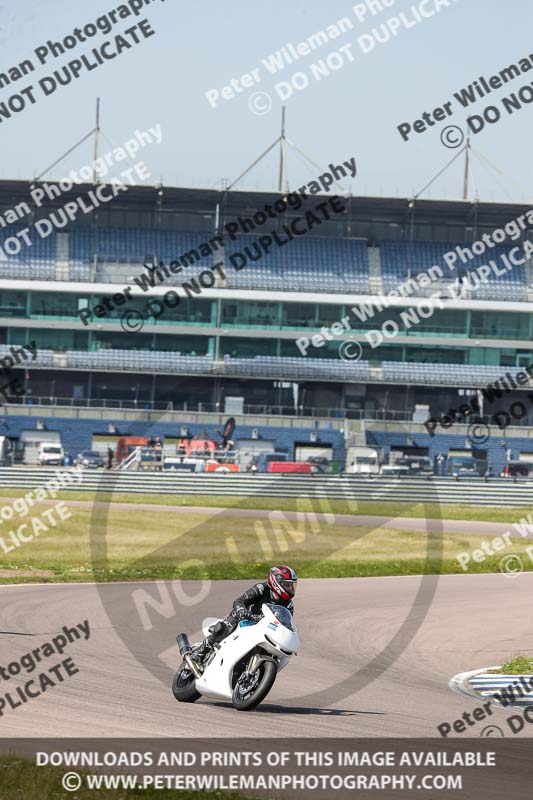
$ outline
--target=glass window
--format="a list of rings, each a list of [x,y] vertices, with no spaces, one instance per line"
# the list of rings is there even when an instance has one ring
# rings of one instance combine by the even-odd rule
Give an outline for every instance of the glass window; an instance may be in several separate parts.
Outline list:
[[[504,338],[523,339],[529,337],[530,318],[528,314],[517,313],[473,311],[471,319],[471,337]]]
[[[155,338],[154,350],[161,351],[173,352],[184,355],[207,355],[209,352],[209,345],[212,340],[211,337],[203,336],[186,336],[164,335],[158,334]]]
[[[221,319],[222,325],[228,325],[235,324],[237,317],[237,304],[226,301],[223,300],[221,310]]]
[[[49,349],[63,352],[69,350],[86,350],[88,346],[88,333],[81,331],[75,331],[48,329],[18,329],[14,328],[9,330],[9,344],[22,344],[35,339],[37,349]]]
[[[467,316],[465,312],[458,310],[440,310],[436,309],[431,316],[425,319],[419,314],[413,315],[413,319],[417,318],[421,321],[414,323],[412,328],[407,331],[408,335],[413,335],[429,333],[448,335],[467,335]]]
[[[318,307],[318,320],[320,326],[325,325],[329,327],[335,322],[340,322],[344,315],[344,310],[342,306],[320,304]]]
[[[81,298],[77,295],[63,292],[32,292],[30,295],[30,315],[33,317],[65,317],[78,318],[77,312],[80,307],[79,302]],[[88,300],[88,298],[83,299]]]
[[[225,305],[224,303],[222,320],[229,324],[242,325],[260,327],[278,325],[279,303],[257,302],[239,302],[234,304],[227,304],[228,310],[225,315],[224,310]]]
[[[133,350],[148,350],[152,349],[153,338],[151,334],[144,334],[129,332],[128,334],[116,332],[100,331],[93,334],[92,343],[92,350],[112,349]]]
[[[277,341],[273,339],[259,338],[233,338],[225,337],[220,339],[220,351],[222,355],[228,355],[232,357],[252,358],[257,355],[274,356],[277,354]]]
[[[457,349],[433,347],[416,347],[410,346],[406,348],[406,362],[430,363],[465,364],[466,351]]]
[[[4,290],[0,290],[0,316],[4,317],[8,316],[15,317],[26,317],[26,294],[23,292],[19,292]]]
[[[159,325],[171,322],[185,324],[209,324],[211,320],[212,301],[197,299],[184,298],[180,297],[180,302],[175,308],[169,308],[165,305],[162,314],[156,318]],[[158,312],[158,306],[153,306],[157,314]],[[142,302],[146,310],[146,300]],[[153,319],[148,320],[153,325]],[[153,299],[157,301],[158,297]]]
[[[294,303],[283,304],[282,313],[282,326],[287,327],[293,327],[297,328],[308,327],[315,328],[319,326],[316,316],[316,304]]]
[[[320,358],[335,359],[340,358],[339,353],[340,344],[342,340],[333,338],[331,341],[326,341],[319,347],[314,347],[311,341],[306,352],[306,357],[315,359]],[[296,340],[281,340],[280,351],[281,355],[285,357],[303,357],[301,351],[296,344]]]

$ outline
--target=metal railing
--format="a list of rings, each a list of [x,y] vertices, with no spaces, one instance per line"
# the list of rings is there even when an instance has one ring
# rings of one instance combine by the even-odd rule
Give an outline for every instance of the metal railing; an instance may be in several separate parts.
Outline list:
[[[95,256],[98,260],[98,267],[84,263],[80,272],[71,268],[68,280],[72,283],[97,283],[115,285],[128,284],[141,273],[140,258],[133,258],[129,260],[121,260],[121,264],[113,265],[119,270],[107,269],[101,270],[100,256]],[[530,279],[521,288],[523,296],[516,298],[511,287],[508,297],[502,297],[501,285],[487,283],[483,288],[483,293],[465,289],[458,299],[475,299],[506,302],[516,299],[526,302],[533,302],[533,286]],[[386,295],[394,286],[384,286],[374,276],[370,276],[367,287],[352,291],[348,290],[350,294],[370,295],[382,293]],[[448,285],[454,285],[452,281],[433,282],[427,287],[418,286],[411,296],[415,298],[429,297],[440,289],[445,290]],[[48,270],[43,271],[35,267],[23,276],[25,281],[40,280],[56,281],[64,279],[53,273],[49,274]],[[332,282],[324,287],[314,287],[307,290],[313,293],[322,294],[346,293],[347,289],[345,282]],[[278,286],[271,287],[273,291],[301,292],[303,286],[289,283],[290,271],[288,271],[286,280]],[[229,286],[222,285],[216,288],[226,288],[229,294],[232,290],[242,288],[257,289],[243,285],[241,281]],[[163,285],[170,286],[178,285],[178,279],[167,279]],[[406,282],[407,275],[399,282]],[[55,267],[55,262],[50,263]]]
[[[170,401],[154,401],[140,398],[129,400],[110,398],[69,398],[50,396],[26,396],[19,398],[13,398],[8,405],[54,407],[81,408],[153,411],[182,412],[237,415],[236,412],[226,412],[222,404],[201,402],[195,403],[178,403]],[[324,417],[336,419],[341,419],[356,412],[350,412],[337,408],[310,407],[304,406],[264,405],[244,405],[242,413],[246,415],[263,416],[279,416]],[[357,418],[364,418],[364,412],[357,412]]]
[[[256,405],[244,404],[242,412],[226,411],[223,405],[216,403],[177,403],[169,401],[152,401],[141,399],[134,400],[108,399],[90,399],[24,396],[19,399],[12,398],[9,403],[3,405],[18,408],[57,408],[129,411],[150,412],[154,411],[195,415],[204,415],[270,417],[301,419],[328,419],[337,421],[409,423],[415,425],[423,425],[423,421],[414,421],[412,411],[346,409],[310,406]],[[475,422],[481,422],[502,433],[497,417],[490,415],[473,415],[466,420],[459,423],[467,426]],[[513,420],[512,427],[523,428],[531,427],[531,420],[526,416],[522,419]]]
[[[45,396],[26,396],[19,399],[13,398],[8,405],[15,406],[48,407],[63,408],[125,410],[176,412],[202,414],[222,414],[240,416],[240,412],[228,412],[220,403],[178,403],[170,401],[154,401],[143,399],[126,400],[113,398],[68,398]],[[253,416],[270,416],[333,419],[338,420],[348,419],[356,421],[370,420],[381,421],[412,421],[412,414],[401,411],[371,410],[371,411],[311,406],[296,406],[257,404],[244,404],[242,414]]]
[[[382,502],[389,500],[411,503],[457,503],[464,505],[523,507],[530,505],[532,484],[528,481],[514,483],[508,480],[495,478],[486,482],[481,478],[455,479],[446,477],[422,478],[416,477],[402,478],[381,476],[335,475],[286,475],[251,473],[232,474],[216,473],[149,472],[145,473],[98,470],[86,470],[78,491],[111,493],[160,494],[182,494],[203,496],[297,498],[301,497]],[[40,487],[46,474],[46,468],[17,467],[0,467],[0,477],[3,487],[29,489]]]

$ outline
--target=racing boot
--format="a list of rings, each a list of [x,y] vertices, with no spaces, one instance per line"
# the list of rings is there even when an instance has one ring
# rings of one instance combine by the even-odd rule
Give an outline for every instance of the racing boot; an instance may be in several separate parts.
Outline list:
[[[191,658],[199,664],[203,664],[205,660],[211,651],[212,647],[207,637],[191,654]]]
[[[219,646],[220,641],[232,630],[234,626],[228,624],[226,620],[220,620],[210,628],[210,633],[201,644],[190,656],[199,663],[203,664],[212,651]]]

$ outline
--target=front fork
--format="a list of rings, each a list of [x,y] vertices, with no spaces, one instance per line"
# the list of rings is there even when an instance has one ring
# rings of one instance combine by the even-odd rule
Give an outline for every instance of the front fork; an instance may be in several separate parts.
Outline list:
[[[188,653],[184,658],[184,661],[187,665],[197,680],[202,676],[203,672],[200,667],[200,665],[195,662],[191,657]]]
[[[246,670],[244,674],[250,676],[254,674],[258,670],[259,666],[262,661],[271,661],[277,664],[277,660],[272,656],[268,654],[261,654],[256,653],[252,657]]]

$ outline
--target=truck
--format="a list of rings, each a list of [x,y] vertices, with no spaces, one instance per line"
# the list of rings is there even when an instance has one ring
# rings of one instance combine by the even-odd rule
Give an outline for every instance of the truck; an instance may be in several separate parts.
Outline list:
[[[347,465],[347,473],[354,474],[368,475],[373,474],[378,474],[380,470],[378,451],[376,449],[366,446],[356,446],[348,448]]]
[[[482,462],[469,456],[452,456],[448,458],[447,467],[447,472],[449,476],[453,476],[457,480],[460,478],[479,478],[484,474],[486,465]]]
[[[237,459],[237,451],[220,448],[215,440],[207,438],[181,438],[176,445],[176,457],[172,456],[173,468],[177,468],[178,464],[195,472],[202,473],[237,473],[241,471]],[[169,461],[168,468],[172,468]]]
[[[304,462],[284,461],[269,461],[267,471],[270,473],[281,473],[288,474],[286,473],[299,474],[313,474],[312,464]]]
[[[148,440],[146,437],[122,436],[117,439],[116,456],[117,462],[120,463],[126,459],[131,453],[134,450],[138,447],[144,447],[148,445]]]
[[[314,461],[318,460],[313,456],[305,462],[301,461],[289,460],[287,452],[277,451],[267,452],[261,453],[253,458],[248,467],[248,471],[253,472],[290,474],[312,474],[327,471]]]

